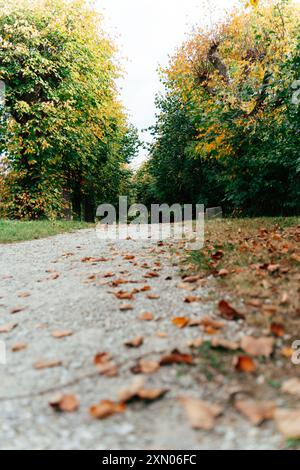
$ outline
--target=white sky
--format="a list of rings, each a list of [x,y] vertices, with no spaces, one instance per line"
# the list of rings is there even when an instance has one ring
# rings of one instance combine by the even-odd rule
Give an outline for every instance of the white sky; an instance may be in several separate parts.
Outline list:
[[[212,17],[213,21],[219,16],[224,15],[224,10],[229,10],[238,0],[207,0],[203,4],[203,0],[95,0],[98,9],[104,13],[106,29],[113,35],[119,47],[123,66],[128,74],[120,83],[122,99],[129,113],[132,122],[139,130],[147,128],[155,123],[155,106],[154,102],[156,93],[161,89],[157,72],[158,65],[167,65],[169,56],[180,45],[193,25],[203,23],[207,17]],[[141,155],[137,158],[137,163],[145,158],[145,152],[141,150]],[[213,3],[216,7],[216,11],[209,12],[210,8]],[[141,138],[148,140],[148,136],[144,133]]]

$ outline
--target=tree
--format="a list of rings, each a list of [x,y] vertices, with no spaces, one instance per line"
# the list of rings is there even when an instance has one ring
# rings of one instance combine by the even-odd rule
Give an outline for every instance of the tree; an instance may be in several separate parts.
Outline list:
[[[46,216],[57,216],[62,212],[66,195],[72,202],[75,213],[80,218],[85,209],[90,219],[97,197],[104,193],[103,182],[118,173],[115,183],[119,184],[122,178],[127,176],[123,169],[127,156],[123,153],[125,137],[130,130],[125,114],[119,102],[115,82],[120,70],[114,59],[115,47],[103,31],[101,18],[85,0],[21,0],[17,2],[10,0],[0,0],[0,78],[6,83],[6,106],[2,109],[1,122],[1,149],[6,170],[3,177],[5,188],[2,207],[9,216],[36,218]]]

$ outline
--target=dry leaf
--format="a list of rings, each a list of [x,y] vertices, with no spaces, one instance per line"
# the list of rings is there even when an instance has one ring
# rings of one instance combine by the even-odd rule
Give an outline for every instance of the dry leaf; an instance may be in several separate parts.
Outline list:
[[[276,411],[274,416],[277,427],[280,432],[287,438],[293,438],[297,439],[300,438],[300,409],[288,410],[281,409]]]
[[[291,378],[283,383],[281,389],[282,392],[287,393],[294,395],[299,395],[300,397],[300,379],[296,378]]]
[[[157,272],[153,271],[150,271],[144,275],[144,278],[155,278],[159,277],[159,274]]]
[[[187,283],[180,283],[175,287],[182,289],[187,290],[185,291],[189,291],[191,292],[196,290],[197,288],[197,286],[191,285]]]
[[[143,374],[151,374],[155,372],[159,369],[160,365],[159,362],[155,361],[141,359],[138,363],[138,364],[134,366],[131,370],[133,373],[138,374],[142,373]]]
[[[51,400],[50,399],[49,405],[57,411],[68,412],[72,412],[76,411],[79,407],[79,402],[76,396],[74,395],[68,394],[70,395],[58,395]]]
[[[223,300],[222,299],[219,303],[219,310],[223,318],[230,321],[242,319],[245,319],[245,316],[232,307],[227,301]]]
[[[139,336],[131,340],[124,342],[125,346],[129,347],[136,348],[140,347],[143,343],[144,342],[144,338],[141,336]]]
[[[183,328],[188,325],[189,321],[189,319],[185,317],[177,317],[172,319],[172,323],[179,328]]]
[[[148,293],[147,298],[151,300],[158,299],[160,298],[160,295],[156,294],[149,294]]]
[[[233,361],[233,364],[238,372],[243,372],[250,373],[255,371],[256,369],[256,365],[255,363],[250,357],[241,355],[242,356],[235,357]]]
[[[126,311],[133,310],[133,306],[130,304],[123,304],[120,306],[120,310],[122,311]]]
[[[193,340],[188,341],[187,346],[191,348],[198,348],[202,346],[203,344],[203,340],[202,338],[198,338]]]
[[[213,338],[211,341],[211,346],[214,348],[222,348],[228,350],[238,350],[240,346],[239,343],[235,342],[233,342],[220,338]]]
[[[117,403],[110,400],[102,400],[99,404],[91,406],[89,410],[90,414],[95,418],[100,419],[104,419],[110,416],[115,414],[124,412],[127,406],[123,403]]]
[[[23,343],[19,342],[21,343],[17,343],[12,346],[11,351],[14,352],[18,352],[27,348],[27,344],[25,343]]]
[[[102,257],[98,258],[90,257],[86,257],[82,259],[81,258],[81,262],[86,263],[93,263],[104,262],[108,262],[109,260],[109,259]]]
[[[164,396],[168,391],[169,390],[165,389],[158,388],[156,389],[142,389],[138,392],[137,397],[142,400],[151,401],[157,400],[158,399]]]
[[[183,364],[182,363],[186,364],[190,364],[189,365],[193,363],[193,358],[191,355],[182,353],[176,349],[169,354],[161,357],[160,361],[160,365]]]
[[[275,336],[279,337],[283,337],[285,333],[285,329],[283,325],[278,323],[275,323],[275,322],[271,324],[270,330]]]
[[[243,350],[247,353],[253,356],[259,356],[270,357],[273,351],[274,343],[274,339],[269,337],[256,338],[248,336],[244,336],[241,341],[240,345]]]
[[[32,295],[31,294],[30,292],[22,292],[18,294],[18,297],[22,298],[26,298]]]
[[[42,370],[42,369],[58,367],[62,365],[62,361],[60,360],[48,360],[42,361],[44,360],[40,361],[39,361],[34,364],[34,368],[38,370]]]
[[[128,255],[124,255],[123,258],[125,260],[134,260],[135,258],[135,256],[134,255],[126,254]]]
[[[205,328],[210,327],[214,329],[221,329],[225,326],[223,322],[219,322],[214,320],[209,317],[204,317],[204,318],[200,320],[200,324],[205,327]]]
[[[222,409],[220,406],[211,404],[198,399],[186,397],[182,397],[178,400],[184,408],[186,412],[187,416],[192,428],[197,429],[202,429],[209,430],[213,428],[215,424],[215,418],[222,413]]]
[[[138,316],[139,320],[144,321],[152,321],[153,319],[153,314],[150,312],[145,312]]]
[[[72,334],[73,336],[73,332],[69,330],[57,330],[52,333],[52,336],[57,339],[59,339],[71,336]]]
[[[222,269],[218,272],[218,276],[223,277],[227,276],[229,273],[229,271],[228,270],[223,268],[224,269]]]
[[[12,330],[18,326],[18,323],[11,323],[1,326],[0,327],[0,333],[8,333],[12,331]]]
[[[120,401],[125,403],[125,402],[129,401],[137,395],[139,391],[143,388],[145,381],[142,377],[137,377],[131,384],[125,388],[124,388],[119,392],[118,397]]]
[[[166,332],[162,332],[158,331],[157,333],[156,331],[156,336],[160,338],[165,338],[167,337],[167,333]]]
[[[132,292],[120,291],[114,294],[118,299],[125,300],[130,300],[134,299],[133,293]]]
[[[281,351],[281,355],[286,358],[289,359],[292,357],[295,351],[290,347],[283,347]]]
[[[114,377],[118,376],[118,368],[116,364],[112,361],[107,361],[109,362],[104,362],[96,365],[99,374],[108,377]]]
[[[256,425],[260,425],[263,421],[273,419],[276,408],[276,403],[271,401],[264,401],[242,400],[237,400],[235,403],[235,408],[241,413],[249,419],[252,424]]]
[[[25,310],[25,307],[14,307],[16,308],[12,308],[10,311],[11,314],[16,314],[21,312]]]
[[[192,303],[199,302],[201,301],[201,297],[197,296],[187,296],[184,300],[185,303]]]
[[[183,282],[186,283],[194,283],[198,281],[198,280],[202,278],[201,277],[200,275],[195,275],[191,276],[188,276],[184,278],[183,277]]]
[[[110,354],[105,352],[100,352],[102,353],[98,353],[95,355],[93,360],[94,364],[98,365],[101,364],[106,363],[111,360],[111,356]]]

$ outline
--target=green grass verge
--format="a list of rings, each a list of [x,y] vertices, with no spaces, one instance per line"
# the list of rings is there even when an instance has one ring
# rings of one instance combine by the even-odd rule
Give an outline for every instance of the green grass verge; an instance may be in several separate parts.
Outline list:
[[[25,241],[36,239],[44,238],[55,235],[81,229],[89,228],[94,225],[78,221],[67,221],[63,220],[55,221],[44,220],[34,221],[23,221],[0,219],[0,244],[4,244],[9,243]]]

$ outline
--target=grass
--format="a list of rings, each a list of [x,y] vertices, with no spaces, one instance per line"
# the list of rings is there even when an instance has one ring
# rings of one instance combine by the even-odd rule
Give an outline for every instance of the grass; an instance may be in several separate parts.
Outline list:
[[[55,221],[44,220],[34,221],[23,221],[0,219],[0,244],[4,244],[31,240],[36,239],[45,238],[51,236],[76,230],[88,228],[92,226],[92,224],[88,224],[84,222],[59,220]]]
[[[269,322],[284,323],[287,329],[291,334],[299,319],[300,310],[299,297],[300,263],[300,217],[285,218],[226,219],[207,220],[205,226],[205,244],[203,250],[191,252],[183,267],[183,271],[188,274],[199,273],[204,277],[213,276],[222,295],[228,294],[232,299],[233,304],[238,307],[242,299],[244,308],[249,324],[252,319],[255,326],[259,321],[262,326],[268,327]]]

